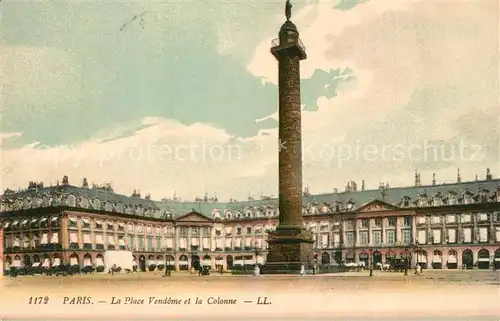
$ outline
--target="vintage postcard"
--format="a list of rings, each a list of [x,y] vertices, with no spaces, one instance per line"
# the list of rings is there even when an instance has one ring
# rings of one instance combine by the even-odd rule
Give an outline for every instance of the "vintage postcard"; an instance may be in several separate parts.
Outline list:
[[[500,318],[500,105],[499,2],[494,0],[298,0],[242,1],[220,0],[48,1],[0,0],[1,79],[0,321],[21,319],[232,320],[496,320]]]

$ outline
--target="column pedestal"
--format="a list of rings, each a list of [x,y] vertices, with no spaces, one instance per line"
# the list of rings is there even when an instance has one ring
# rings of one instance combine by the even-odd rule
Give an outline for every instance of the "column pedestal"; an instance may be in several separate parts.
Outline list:
[[[266,264],[263,268],[262,274],[300,274],[302,264],[306,268],[306,273],[310,273],[312,270],[314,256],[312,234],[303,228],[278,226],[276,231],[269,233],[268,240],[268,252]]]

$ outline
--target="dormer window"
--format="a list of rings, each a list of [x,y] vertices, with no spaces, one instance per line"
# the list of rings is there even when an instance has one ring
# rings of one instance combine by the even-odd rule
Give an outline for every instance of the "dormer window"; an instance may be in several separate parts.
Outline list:
[[[441,195],[435,195],[433,198],[433,206],[441,206],[442,204],[442,202]]]
[[[351,200],[346,203],[346,207],[348,211],[352,210],[354,206],[354,202]]]
[[[405,207],[409,207],[410,205],[410,198],[408,196],[404,196],[402,199],[402,206]]]
[[[448,199],[448,205],[456,205],[458,202],[457,194],[454,192],[449,192]]]
[[[242,228],[241,227],[237,227],[236,230],[236,235],[241,235],[242,231]]]
[[[469,191],[467,191],[464,193],[463,200],[463,204],[472,204],[473,202],[473,196],[472,198],[473,194]]]

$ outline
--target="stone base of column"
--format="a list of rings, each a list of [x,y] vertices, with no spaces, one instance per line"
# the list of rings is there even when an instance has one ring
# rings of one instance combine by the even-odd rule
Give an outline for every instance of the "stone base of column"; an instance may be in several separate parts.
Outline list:
[[[262,274],[300,274],[303,265],[307,273],[311,272],[314,258],[312,234],[303,228],[282,226],[278,226],[276,231],[269,233],[268,240],[268,253],[266,263],[262,270]]]

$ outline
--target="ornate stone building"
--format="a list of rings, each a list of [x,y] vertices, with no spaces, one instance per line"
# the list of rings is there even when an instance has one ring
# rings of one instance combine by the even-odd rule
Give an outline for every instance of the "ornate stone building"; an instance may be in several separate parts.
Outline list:
[[[60,186],[44,187],[34,184],[24,191],[7,191],[0,199],[0,214],[4,266],[56,265],[65,262],[72,265],[104,267],[104,252],[109,249],[133,251],[135,264],[142,270],[151,265],[169,264],[180,270],[187,270],[197,262],[216,268],[222,265],[225,269],[258,263],[263,264],[267,253],[267,233],[278,225],[278,200],[267,198],[242,202],[220,203],[201,198],[194,202],[182,202],[173,200],[153,201],[134,192],[131,197],[116,194],[108,187],[71,186],[66,178]],[[429,268],[450,268],[467,267],[488,268],[496,263],[500,269],[500,180],[489,177],[481,181],[422,186],[419,175],[414,187],[394,188],[385,185],[375,190],[357,190],[351,181],[345,192],[317,195],[304,194],[303,205],[304,224],[313,235],[315,256],[319,265],[368,262],[370,255],[375,263],[383,263],[392,258],[410,256],[413,264],[419,263]]]

